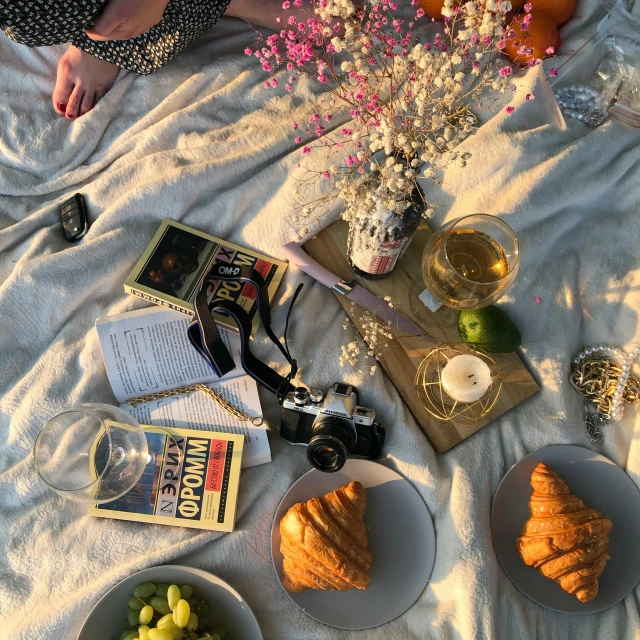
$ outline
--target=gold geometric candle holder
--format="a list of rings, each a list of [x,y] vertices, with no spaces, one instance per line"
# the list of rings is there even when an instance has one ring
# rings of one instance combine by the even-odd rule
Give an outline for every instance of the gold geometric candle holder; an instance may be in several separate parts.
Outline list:
[[[464,343],[454,344],[444,343],[432,348],[420,364],[417,371],[414,385],[419,398],[426,410],[437,419],[443,422],[453,422],[457,425],[464,427],[470,427],[488,414],[496,404],[502,390],[503,380],[502,372],[498,364],[488,353]],[[480,358],[489,367],[492,383],[486,393],[478,400],[470,403],[460,402],[450,397],[444,389],[442,383],[441,374],[443,368],[454,356],[469,354]]]

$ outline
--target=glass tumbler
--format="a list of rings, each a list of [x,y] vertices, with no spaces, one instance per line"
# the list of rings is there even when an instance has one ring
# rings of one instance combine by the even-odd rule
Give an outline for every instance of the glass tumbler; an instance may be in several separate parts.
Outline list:
[[[478,309],[491,305],[508,291],[515,279],[519,266],[519,247],[517,238],[511,227],[499,218],[485,214],[473,214],[450,222],[431,236],[423,252],[422,273],[426,287],[437,301],[448,307],[460,310]]]
[[[42,480],[59,495],[80,503],[101,504],[117,499],[132,489],[142,474],[148,459],[147,439],[143,430],[135,418],[118,407],[102,404],[81,404],[61,413],[47,422],[38,435],[34,449],[35,466]]]

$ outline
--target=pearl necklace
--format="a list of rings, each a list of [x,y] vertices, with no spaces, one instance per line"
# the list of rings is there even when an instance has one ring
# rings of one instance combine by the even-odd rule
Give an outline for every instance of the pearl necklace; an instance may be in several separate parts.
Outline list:
[[[590,356],[600,352],[614,357],[617,361],[621,368],[621,372],[616,382],[615,389],[613,394],[612,407],[610,414],[610,418],[617,422],[621,420],[623,415],[624,409],[623,405],[624,401],[623,397],[626,385],[629,378],[634,361],[640,356],[640,347],[637,347],[632,351],[628,353],[621,349],[605,345],[600,345],[595,347],[585,348],[573,361],[574,365],[579,365]]]

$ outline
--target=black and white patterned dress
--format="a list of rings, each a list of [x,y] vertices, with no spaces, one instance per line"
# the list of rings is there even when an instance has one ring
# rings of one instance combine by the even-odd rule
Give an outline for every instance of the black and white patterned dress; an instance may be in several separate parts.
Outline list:
[[[162,20],[142,35],[125,41],[96,42],[87,37],[84,31],[93,25],[95,19],[107,4],[104,0],[0,0],[0,27],[14,41],[32,47],[69,43],[91,55],[142,75],[152,73],[166,64],[192,41],[215,24],[223,15],[231,0],[170,0],[165,10]]]

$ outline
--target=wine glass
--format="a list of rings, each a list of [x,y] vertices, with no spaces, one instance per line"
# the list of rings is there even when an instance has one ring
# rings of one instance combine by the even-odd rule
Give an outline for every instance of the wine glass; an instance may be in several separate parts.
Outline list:
[[[515,233],[505,222],[496,217],[485,214],[474,214],[452,221],[431,236],[424,250],[422,260],[422,274],[427,289],[438,302],[454,309],[477,309],[491,305],[508,291],[514,282],[519,266],[519,246]]]
[[[117,499],[132,489],[140,478],[148,461],[147,439],[143,430],[135,418],[120,408],[103,404],[81,404],[61,413],[47,422],[38,435],[34,449],[34,461],[39,475],[49,487],[62,496],[81,503],[102,504]]]

